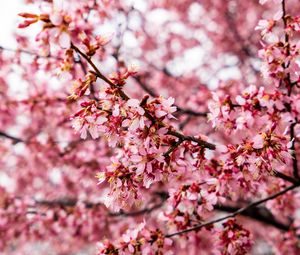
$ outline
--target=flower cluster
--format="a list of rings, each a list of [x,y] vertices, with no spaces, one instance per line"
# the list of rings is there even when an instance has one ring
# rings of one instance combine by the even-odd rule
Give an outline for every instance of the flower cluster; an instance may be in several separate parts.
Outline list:
[[[291,94],[291,88],[299,81],[299,71],[300,71],[298,62],[299,60],[299,44],[296,38],[299,33],[299,16],[294,17],[289,15],[283,16],[282,12],[278,17],[274,17],[274,20],[261,20],[257,28],[256,29],[262,30],[261,34],[265,37],[265,42],[263,43],[263,47],[259,52],[259,56],[263,61],[261,71],[265,78],[270,78],[275,85],[286,89],[288,94]],[[278,36],[273,29],[276,24],[282,18],[284,25],[284,36]]]
[[[176,225],[177,229],[185,229],[192,226],[197,222],[203,221],[207,213],[213,210],[218,201],[222,200],[219,191],[218,179],[211,178],[205,182],[199,183],[193,183],[190,185],[185,185],[176,190],[171,189],[169,192],[170,194],[169,203],[169,207],[163,216],[164,219]]]
[[[138,67],[135,65],[133,64],[127,67],[121,66],[119,69],[119,71],[111,74],[110,75],[109,77],[116,86],[120,87],[125,85],[126,81],[130,76],[134,76],[137,72],[138,71]]]
[[[243,91],[241,95],[236,96],[235,100],[232,100],[228,95],[225,100],[224,100],[215,94],[212,101],[209,104],[210,113],[209,114],[209,118],[215,127],[223,128],[227,131],[230,132],[238,130],[243,130],[255,127],[256,129],[263,128],[267,124],[276,122],[282,117],[287,123],[292,119],[290,115],[286,113],[286,108],[285,103],[289,103],[289,99],[280,91],[270,92],[266,92],[265,88],[263,87],[258,88],[254,86],[250,86]]]
[[[135,254],[152,255],[173,254],[166,249],[172,245],[172,240],[164,237],[163,233],[158,229],[154,230],[150,230],[145,226],[145,222],[139,224],[136,228],[132,229],[128,229],[116,243],[111,243],[110,241],[106,240],[98,244],[99,253],[98,251],[99,255],[103,254],[120,255]]]
[[[25,19],[22,23],[19,24],[19,28],[25,28],[39,21],[43,22],[42,30],[37,34],[36,39],[43,55],[47,57],[50,53],[50,44],[54,45],[58,45],[63,49],[68,49],[71,45],[71,41],[81,42],[85,49],[85,51],[88,56],[93,56],[99,48],[104,46],[110,41],[111,37],[110,35],[101,35],[93,36],[90,29],[84,26],[82,22],[85,14],[84,11],[85,8],[89,9],[90,3],[77,3],[78,10],[74,13],[73,11],[74,7],[69,3],[58,3],[61,1],[54,1],[51,9],[46,9],[46,12],[39,15],[31,13],[21,13],[18,15]],[[81,4],[83,9],[79,10]]]
[[[276,25],[276,21],[272,19],[268,20],[261,20],[259,21],[257,26],[256,26],[255,30],[261,30],[261,35],[264,37],[268,34],[272,32],[273,29]]]
[[[101,36],[99,35],[94,38],[95,39],[89,38],[83,31],[79,36],[82,43],[85,47],[86,48],[85,51],[86,55],[90,57],[94,55],[100,47],[102,47],[108,43],[111,39],[111,35],[103,35]]]
[[[103,136],[107,137],[110,146],[114,147],[118,144],[122,146],[112,159],[112,164],[97,175],[100,184],[105,181],[109,183],[111,188],[111,194],[109,204],[115,201],[117,205],[124,207],[125,205],[130,206],[135,200],[140,199],[139,190],[143,187],[148,189],[152,183],[161,181],[167,173],[164,167],[164,154],[168,148],[169,142],[166,136],[168,128],[153,123],[153,119],[149,119],[146,113],[156,119],[158,123],[164,119],[173,118],[172,114],[177,108],[171,105],[175,102],[172,98],[166,99],[159,97],[147,103],[147,98],[141,102],[136,99],[123,100],[118,94],[118,90],[107,87],[100,93],[99,98],[100,99],[81,103],[82,109],[75,114],[73,118],[73,126],[76,131],[80,132],[82,138],[86,138],[89,131],[93,139]],[[85,81],[76,94],[80,93],[86,89],[92,81],[93,76],[91,75]]]
[[[165,168],[165,163],[163,154],[166,148],[161,146],[160,142],[154,139],[160,139],[158,135],[154,133],[152,138],[148,137],[144,140],[140,139],[136,139],[124,140],[125,143],[123,149],[119,151],[117,155],[112,158],[112,163],[107,167],[105,171],[101,172],[97,175],[99,183],[106,182],[110,184],[110,194],[109,198],[106,202],[107,205],[115,208],[122,207],[120,208],[129,207],[134,203],[142,201],[141,190],[144,188],[148,189],[152,184],[160,181],[168,175],[168,173]],[[165,132],[158,130],[158,134]]]
[[[90,87],[96,80],[96,77],[94,73],[89,72],[86,76],[85,79],[85,80],[80,79],[74,82],[72,90],[72,95],[68,96],[68,99],[71,100],[76,100],[84,95]]]
[[[299,54],[299,45],[288,45],[280,41],[273,44],[267,45],[259,51],[259,55],[263,60],[262,70],[262,74],[266,77],[270,77],[274,81],[276,86],[286,85],[287,86],[286,82],[282,83],[289,76],[291,82],[297,81],[299,77],[298,72],[299,74],[299,67],[297,61]]]
[[[223,224],[224,228],[220,233],[220,246],[221,254],[224,255],[232,255],[247,254],[249,251],[252,245],[251,236],[249,231],[240,225],[234,220],[231,219],[224,223]]]
[[[213,93],[212,101],[209,102],[208,107],[210,112],[208,117],[210,121],[212,121],[213,128],[221,125],[222,124],[226,128],[231,129],[233,128],[232,123],[230,116],[231,112],[233,111],[235,106],[231,100],[229,96],[221,97],[217,94]]]
[[[105,132],[105,127],[104,123],[108,120],[104,111],[99,111],[97,107],[97,105],[95,101],[91,101],[89,102],[85,102],[81,103],[82,109],[76,113],[73,117],[73,127],[75,130],[80,132],[81,136],[81,138],[86,139],[89,131],[89,133],[93,139],[99,138],[100,132]]]
[[[266,174],[270,174],[279,166],[283,164],[288,164],[292,156],[291,155],[289,149],[290,146],[289,141],[285,136],[279,135],[274,132],[274,127],[264,132],[258,134],[251,139],[248,139],[239,145],[236,146],[228,145],[223,150],[224,156],[222,159],[224,163],[224,167],[235,167],[243,172],[244,176],[250,175],[254,180],[258,179]]]
[[[62,11],[52,11],[51,13],[38,15],[34,14],[27,13],[23,13],[19,14],[21,17],[25,18],[25,21],[19,25],[19,28],[24,28],[39,21],[41,21],[45,23],[41,32],[36,37],[37,41],[41,41],[41,43],[47,41],[52,40],[63,48],[68,48],[71,42],[69,28],[70,30],[70,23],[72,22],[72,18],[67,14]]]
[[[145,137],[149,133],[153,133],[150,128],[152,124],[153,120],[150,120],[145,114],[145,109],[150,116],[157,116],[161,120],[168,118],[173,118],[172,112],[176,111],[176,107],[172,106],[174,100],[171,98],[168,99],[160,98],[155,99],[150,102],[141,102],[137,99],[130,99],[126,101],[118,96],[119,90],[115,88],[104,87],[104,90],[99,95],[99,99],[81,103],[82,109],[75,114],[73,118],[74,125],[77,132],[84,133],[84,138],[87,129],[93,133],[99,133],[92,138],[98,137],[102,133],[109,137],[109,141],[114,147],[116,143],[111,141],[115,141],[114,136],[118,136],[121,140],[127,133],[129,137],[136,134]],[[75,92],[73,93],[72,98],[81,96],[95,79],[94,73],[87,74],[86,81],[79,81],[78,85],[76,84]],[[101,124],[97,123],[99,116],[104,116],[106,119],[101,118]],[[103,130],[103,125],[105,121],[105,130]],[[87,116],[93,118],[86,119]],[[148,130],[146,134],[144,132]]]

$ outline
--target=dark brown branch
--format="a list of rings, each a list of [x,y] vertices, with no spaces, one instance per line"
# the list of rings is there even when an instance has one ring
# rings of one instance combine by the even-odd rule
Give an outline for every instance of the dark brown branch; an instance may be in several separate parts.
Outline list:
[[[192,120],[192,117],[191,116],[187,116],[186,119],[179,124],[179,130],[183,130],[188,123]]]
[[[179,140],[172,145],[170,147],[167,152],[164,153],[164,157],[169,157],[172,152],[177,148],[178,148],[178,146],[184,141],[181,139],[177,139]]]
[[[84,64],[81,59],[80,54],[79,56],[78,52],[76,58],[74,58],[75,63],[78,63],[80,66],[82,70],[85,75],[87,74],[87,70]]]
[[[186,109],[179,106],[175,105],[177,107],[177,111],[181,114],[192,115],[190,116],[199,117],[207,117],[207,114],[209,113],[205,112],[197,112],[190,109]]]
[[[260,222],[277,228],[284,231],[288,231],[290,227],[291,226],[286,225],[281,222],[277,221],[271,213],[267,209],[263,207],[259,208],[250,208],[244,212],[240,213],[240,215],[245,216]],[[217,211],[218,210],[226,212],[233,213],[239,210],[240,208],[232,206],[222,205],[218,205],[214,207]]]
[[[273,170],[273,174],[274,176],[282,179],[289,182],[294,184],[298,184],[299,182],[298,180],[290,176],[289,176],[277,171],[278,170]]]
[[[1,136],[8,139],[12,140],[14,144],[20,143],[24,143],[25,141],[21,139],[10,135],[4,132],[0,131],[0,136]]]
[[[237,28],[236,22],[235,19],[234,14],[227,10],[225,13],[226,21],[228,25],[228,29],[231,31],[233,38],[239,45],[240,51],[243,54],[239,56],[239,52],[236,52],[237,57],[238,57],[241,64],[244,65],[246,63],[246,58],[253,58],[257,56],[251,52],[251,48],[248,43],[246,43],[244,38],[241,35]],[[260,72],[259,71],[252,63],[248,61],[250,67],[254,74],[258,74]]]
[[[298,123],[296,122],[294,123],[292,123],[290,127],[290,135],[291,145],[292,155],[293,173],[294,177],[299,180],[300,179],[299,174],[298,164],[297,157],[295,149],[296,149],[295,146],[295,125]]]
[[[73,49],[89,63],[93,69],[98,78],[99,78],[104,81],[111,86],[111,88],[117,89],[119,94],[122,99],[127,100],[130,98],[115,84],[109,79],[100,72],[100,71],[93,62],[90,57],[89,57],[76,46],[73,44],[71,44],[71,48]]]
[[[290,226],[276,220],[274,217],[266,208],[262,207],[258,208],[252,207],[246,210],[241,212],[240,215],[245,216],[262,223],[275,227],[279,230],[288,231]],[[134,217],[150,213],[162,207],[167,199],[169,197],[167,193],[163,192],[158,192],[154,194],[159,197],[161,201],[157,203],[152,206],[139,210],[128,212],[121,211],[116,213],[110,212],[108,214],[109,217]],[[77,203],[77,199],[57,199],[55,200],[37,200],[36,203],[43,206],[48,206],[53,207],[57,206],[62,207],[74,207]],[[233,213],[237,211],[241,210],[241,208],[235,206],[223,205],[215,205],[214,209],[226,212]],[[86,201],[84,203],[86,207],[91,209],[100,206],[104,205],[101,203],[94,203]],[[35,214],[38,211],[32,210],[27,212]]]
[[[282,0],[282,20],[284,25],[284,29],[288,28],[287,27],[287,20],[286,5],[285,0]],[[288,45],[289,39],[289,34],[288,36],[287,32],[285,32],[285,43],[287,43]]]
[[[174,136],[178,138],[183,141],[191,141],[195,142],[199,145],[203,147],[207,148],[211,150],[215,150],[216,149],[216,145],[205,141],[194,137],[192,136],[186,136],[178,132],[171,130],[169,130],[167,134]]]
[[[236,42],[237,42],[240,44],[240,48],[246,57],[255,57],[255,54],[252,54],[250,50],[249,45],[246,45],[244,40],[238,30],[236,24],[234,17],[234,15],[227,10],[225,13],[226,20],[228,25],[228,27],[232,33]],[[251,66],[255,72],[255,73],[259,72],[252,66]],[[242,62],[244,62],[244,59],[241,59]]]
[[[121,210],[120,212],[108,212],[108,216],[111,217],[134,217],[139,216],[144,214],[148,214],[162,207],[165,202],[167,198],[167,195],[155,194],[159,196],[161,201],[157,203],[152,206],[143,208],[143,209],[127,212]],[[55,207],[59,206],[60,207],[72,207],[76,206],[78,200],[74,199],[57,199],[55,200],[36,200],[36,204],[44,206]],[[86,207],[87,208],[91,209],[99,206],[103,206],[106,207],[101,203],[94,203],[86,201],[84,202],[83,202]]]
[[[57,199],[53,200],[35,200],[36,204],[47,206],[56,206],[69,207],[73,207],[77,204],[77,200],[75,199]],[[84,203],[88,209],[89,208],[95,207],[99,205],[100,205],[100,203],[96,203],[84,202]]]
[[[158,95],[157,93],[143,82],[140,76],[137,76],[133,77],[137,83],[138,83],[141,88],[151,96],[153,97],[157,97]]]
[[[88,71],[82,60],[80,55],[76,52],[77,55],[75,59],[75,63],[79,64],[82,70],[85,75],[89,72]],[[90,89],[91,95],[94,100],[98,99],[97,98],[95,94],[95,90],[94,85],[92,82],[90,85]]]
[[[169,156],[184,140],[187,140],[196,142],[200,145],[203,146],[202,145],[204,141],[193,137],[181,135],[180,133],[169,131],[168,133],[175,136],[179,138],[179,140],[172,146],[169,149],[165,154],[165,156]],[[290,176],[284,174],[275,170],[273,170],[273,172],[274,176],[282,179],[291,183],[296,184],[298,183],[298,180]],[[14,144],[22,142],[23,143],[25,143],[25,141],[19,138],[12,136],[0,131],[0,136],[10,139],[14,142]],[[73,147],[73,145],[80,142],[82,140],[78,140],[71,143]],[[214,145],[209,143],[205,144],[204,145],[205,146],[211,146],[212,150]],[[65,155],[68,151],[67,149],[66,151],[61,153],[61,156]]]
[[[199,230],[204,227],[212,225],[216,223],[221,222],[227,219],[232,218],[240,214],[244,213],[250,209],[255,207],[265,202],[276,198],[286,193],[291,190],[296,189],[294,188],[299,187],[300,184],[296,184],[291,186],[290,186],[276,193],[265,198],[252,203],[242,208],[241,208],[234,212],[226,216],[209,221],[206,222],[187,229],[169,234],[166,234],[165,237],[169,238],[175,236],[184,234],[192,231],[196,231]]]

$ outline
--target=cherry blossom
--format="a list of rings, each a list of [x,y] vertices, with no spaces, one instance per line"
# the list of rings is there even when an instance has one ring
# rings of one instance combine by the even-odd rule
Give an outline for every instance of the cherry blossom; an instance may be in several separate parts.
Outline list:
[[[24,0],[30,11],[20,10],[18,27],[15,32],[16,48],[7,48],[0,45],[0,156],[0,253],[7,254],[196,254],[298,254],[300,178],[299,169],[300,106],[299,85],[299,45],[300,18],[296,0],[226,1],[204,1],[182,0],[116,1],[72,0],[68,1]]]

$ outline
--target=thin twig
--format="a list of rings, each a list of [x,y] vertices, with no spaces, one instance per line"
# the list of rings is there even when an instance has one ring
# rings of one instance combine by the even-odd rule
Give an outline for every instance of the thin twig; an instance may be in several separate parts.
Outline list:
[[[176,137],[184,141],[192,141],[203,147],[207,148],[211,150],[215,150],[216,149],[216,145],[197,138],[192,136],[186,136],[176,131],[170,130],[166,133],[168,134]]]
[[[180,139],[172,145],[170,147],[167,152],[164,153],[164,157],[169,157],[172,152],[177,148],[179,147],[179,146],[183,141],[184,140]]]
[[[21,139],[10,135],[4,132],[0,131],[0,136],[1,136],[8,139],[12,140],[14,144],[20,143],[24,143],[25,141]]]
[[[283,173],[276,170],[273,170],[273,173],[274,177],[277,177],[289,182],[294,184],[298,184],[299,182],[300,181],[296,179]]]

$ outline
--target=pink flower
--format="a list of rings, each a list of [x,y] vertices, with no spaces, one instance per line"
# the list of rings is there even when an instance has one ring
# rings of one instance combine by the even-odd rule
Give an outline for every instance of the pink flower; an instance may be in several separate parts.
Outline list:
[[[258,149],[264,148],[263,147],[264,143],[264,139],[263,139],[262,135],[258,134],[260,135],[256,135],[253,139],[253,148]]]
[[[145,111],[144,110],[140,105],[140,101],[136,99],[129,99],[126,103],[127,106],[132,108],[137,111],[140,115],[144,115]]]
[[[173,113],[175,112],[177,108],[175,106],[171,106],[174,104],[175,100],[174,98],[170,97],[168,99],[160,98],[160,101],[161,105],[158,105],[156,110],[155,113],[156,117],[160,118],[166,116],[170,117],[168,118],[173,118],[172,112]]]
[[[83,117],[78,116],[73,119],[73,127],[75,131],[80,132],[81,136],[81,138],[86,139],[87,137],[87,132],[88,130],[93,139],[96,139],[101,135],[99,134],[105,132],[105,127],[102,125],[108,120],[106,117],[102,116],[86,116],[82,118]]]
[[[53,39],[64,49],[69,48],[71,43],[71,39],[69,29],[70,29],[69,25],[71,22],[71,17],[63,12],[63,11],[54,10],[49,16],[51,22],[55,27],[50,30],[50,34]]]
[[[262,30],[261,33],[262,36],[264,37],[266,34],[271,32],[276,23],[275,20],[260,20],[258,24],[255,28],[255,30]]]

